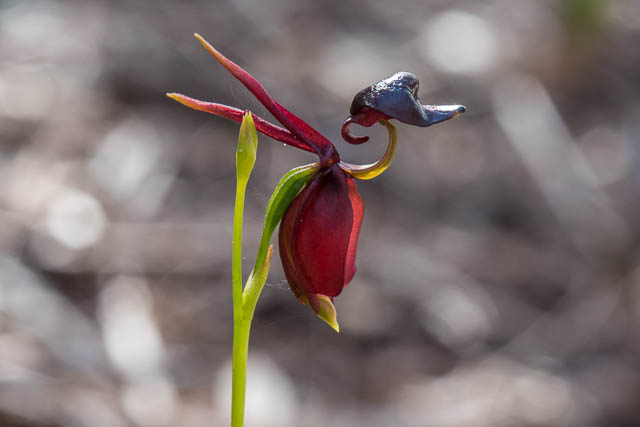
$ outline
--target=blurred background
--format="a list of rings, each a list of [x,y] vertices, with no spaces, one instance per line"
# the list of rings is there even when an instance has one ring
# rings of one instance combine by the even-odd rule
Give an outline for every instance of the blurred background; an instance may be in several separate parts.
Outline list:
[[[282,103],[336,143],[344,159],[355,164],[375,161],[386,147],[385,129],[351,129],[373,137],[367,145],[351,146],[341,141],[340,128],[355,92],[401,69],[420,77],[423,103],[466,104],[466,115],[428,129],[399,125],[400,147],[391,169],[377,179],[357,184],[366,204],[355,278],[336,301],[342,333],[337,334],[292,296],[277,259],[258,307],[252,332],[247,427],[463,427],[516,426],[621,427],[640,425],[640,258],[639,254],[640,2],[632,0],[482,1],[373,0],[311,1],[50,1],[0,0],[0,427],[227,426],[232,315],[230,252],[237,124],[184,107],[164,96],[173,91],[254,111],[269,119],[263,107],[203,49],[192,35],[196,31],[254,75]],[[313,156],[261,136],[257,164],[248,189],[245,226],[246,270],[252,265],[267,200],[280,177],[292,167],[315,160]]]

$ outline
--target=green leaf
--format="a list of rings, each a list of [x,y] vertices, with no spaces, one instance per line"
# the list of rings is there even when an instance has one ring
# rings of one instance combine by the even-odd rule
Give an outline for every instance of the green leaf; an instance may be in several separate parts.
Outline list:
[[[236,159],[237,179],[240,181],[247,181],[255,163],[258,140],[255,125],[252,116],[250,112],[246,112],[243,117],[239,133],[237,150],[236,151]]]
[[[259,248],[254,269],[256,271],[263,266],[271,238],[275,229],[280,222],[285,212],[294,199],[302,189],[313,177],[319,168],[318,164],[314,163],[293,169],[283,176],[273,193],[267,206],[263,231]]]
[[[319,168],[318,163],[297,167],[285,174],[275,189],[267,206],[263,230],[254,268],[242,294],[242,300],[246,313],[252,312],[266,280],[268,272],[272,250],[270,243],[273,233],[289,206],[302,189],[313,177]]]

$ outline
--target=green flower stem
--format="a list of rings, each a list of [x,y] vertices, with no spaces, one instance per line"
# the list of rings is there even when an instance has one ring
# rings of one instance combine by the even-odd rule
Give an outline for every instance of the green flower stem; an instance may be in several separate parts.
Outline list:
[[[242,294],[242,234],[244,203],[247,184],[255,162],[257,147],[257,134],[251,115],[246,113],[241,124],[236,153],[236,164],[237,178],[236,197],[234,211],[232,250],[232,284],[234,333],[232,356],[232,394],[231,427],[244,427],[244,412],[246,388],[246,371],[251,315],[248,319],[243,309]]]
[[[244,320],[242,305],[242,229],[244,202],[247,180],[238,179],[237,184],[234,215],[232,261],[232,283],[234,327],[233,332],[232,375],[232,404],[231,427],[244,427],[244,411],[246,387],[246,370],[250,324],[248,326]]]
[[[233,359],[232,364],[232,404],[231,427],[244,427],[244,414],[246,387],[246,372],[250,326],[250,319],[249,322],[242,321],[234,322]]]
[[[255,161],[257,145],[257,137],[253,120],[249,114],[245,114],[240,130],[236,155],[237,181],[233,228],[232,271],[234,330],[232,362],[232,400],[231,427],[244,427],[244,411],[246,396],[246,375],[250,329],[256,305],[267,279],[274,247],[270,243],[272,235],[288,207],[300,191],[312,178],[318,170],[318,164],[305,165],[289,171],[281,180],[270,199],[266,210],[264,226],[255,266],[248,279],[243,292],[242,281],[242,230],[245,193],[249,177]]]
[[[232,286],[233,304],[234,322],[240,319],[242,315],[242,231],[245,194],[247,185],[247,180],[238,179],[237,182],[233,229],[232,252]]]
[[[242,316],[242,232],[244,203],[247,184],[255,162],[258,142],[256,128],[251,114],[247,112],[243,117],[239,133],[236,154],[236,172],[237,180],[236,196],[234,212],[232,252],[232,284],[234,323],[237,323]]]

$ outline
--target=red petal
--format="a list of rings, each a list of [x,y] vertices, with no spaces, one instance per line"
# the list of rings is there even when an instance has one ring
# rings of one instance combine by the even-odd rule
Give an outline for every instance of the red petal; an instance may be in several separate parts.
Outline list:
[[[310,146],[321,158],[332,157],[337,157],[337,153],[333,144],[301,119],[283,107],[272,98],[264,88],[252,75],[219,52],[199,35],[195,35],[203,45],[214,57],[219,62],[251,92],[280,123],[298,138]]]
[[[181,94],[173,93],[168,94],[168,96],[177,101],[193,109],[206,112],[233,120],[240,123],[245,112],[237,108],[221,104],[202,101]],[[284,143],[310,152],[315,152],[312,148],[302,141],[301,141],[288,131],[265,120],[251,113],[257,130],[262,133]]]
[[[364,205],[361,197],[358,192],[353,178],[349,177],[347,179],[349,198],[350,196],[353,213],[353,223],[347,252],[345,276],[345,287],[352,279],[356,270],[355,265],[355,261],[358,239],[364,212]]]
[[[285,214],[279,231],[280,251],[284,269],[293,291],[300,300],[303,295],[311,300],[316,293],[332,297],[339,295],[346,284],[353,277],[357,240],[363,213],[362,201],[353,182],[338,166],[334,165],[318,174],[293,202]]]

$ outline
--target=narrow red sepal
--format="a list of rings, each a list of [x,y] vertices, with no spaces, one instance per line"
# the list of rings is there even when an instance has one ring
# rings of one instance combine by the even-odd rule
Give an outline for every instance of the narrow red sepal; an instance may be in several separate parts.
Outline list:
[[[224,117],[240,123],[245,112],[240,109],[222,104],[207,102],[195,99],[181,94],[173,93],[169,93],[167,96],[193,109]],[[306,151],[316,152],[304,142],[299,140],[287,130],[271,123],[259,117],[251,112],[257,130],[262,133],[281,142]]]
[[[246,87],[284,127],[299,139],[309,145],[320,158],[321,162],[328,165],[339,161],[339,156],[333,144],[326,138],[297,116],[289,111],[273,99],[266,90],[252,75],[219,52],[198,34],[194,34],[212,56]]]

